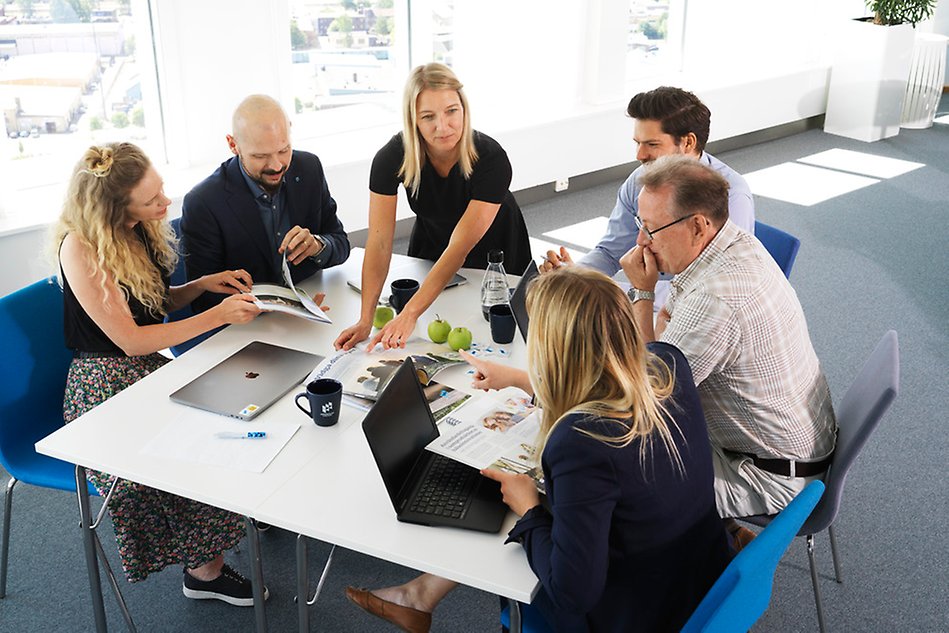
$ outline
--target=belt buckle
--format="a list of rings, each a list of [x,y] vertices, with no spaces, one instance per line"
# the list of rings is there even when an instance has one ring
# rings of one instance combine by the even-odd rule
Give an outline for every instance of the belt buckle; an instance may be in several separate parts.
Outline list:
[[[796,476],[796,464],[795,460],[788,460],[789,466],[789,477],[791,478],[795,478]]]

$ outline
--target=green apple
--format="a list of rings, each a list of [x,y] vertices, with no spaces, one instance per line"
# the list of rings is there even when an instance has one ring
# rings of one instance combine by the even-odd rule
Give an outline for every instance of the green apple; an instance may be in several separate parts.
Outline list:
[[[452,328],[448,321],[442,320],[438,314],[436,314],[436,319],[430,322],[428,326],[428,337],[435,343],[445,343]]]
[[[388,306],[380,306],[375,309],[373,323],[373,327],[377,329],[383,328],[388,322],[394,318],[394,310]]]
[[[467,328],[461,327],[456,327],[449,332],[447,339],[448,344],[450,348],[456,351],[463,349],[467,350],[471,347],[472,339],[472,334]]]

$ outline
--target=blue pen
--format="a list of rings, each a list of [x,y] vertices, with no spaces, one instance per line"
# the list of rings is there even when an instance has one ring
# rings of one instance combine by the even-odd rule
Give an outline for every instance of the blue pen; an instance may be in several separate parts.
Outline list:
[[[243,433],[237,432],[230,432],[225,431],[216,433],[216,437],[220,439],[266,439],[266,432],[260,431],[255,431]]]

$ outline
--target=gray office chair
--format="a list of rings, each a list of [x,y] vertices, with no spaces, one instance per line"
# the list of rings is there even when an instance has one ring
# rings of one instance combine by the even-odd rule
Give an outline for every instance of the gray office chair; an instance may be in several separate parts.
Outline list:
[[[806,542],[820,630],[825,632],[825,625],[814,552],[814,535],[826,528],[829,532],[836,582],[843,582],[838,550],[833,524],[839,511],[845,482],[850,468],[897,395],[899,390],[900,365],[897,333],[891,329],[883,336],[839,404],[835,407],[838,426],[836,448],[830,465],[824,479],[826,491],[815,509],[798,533]],[[776,515],[759,515],[739,519],[759,526],[767,526]]]

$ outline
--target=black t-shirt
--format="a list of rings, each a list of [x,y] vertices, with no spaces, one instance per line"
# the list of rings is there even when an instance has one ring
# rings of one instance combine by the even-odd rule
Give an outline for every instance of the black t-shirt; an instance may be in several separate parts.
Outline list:
[[[464,266],[483,269],[487,267],[487,255],[490,250],[500,249],[504,250],[504,265],[507,272],[520,275],[526,268],[531,258],[527,229],[516,201],[509,190],[512,174],[511,164],[503,148],[493,139],[479,132],[474,132],[474,144],[479,156],[469,179],[463,177],[458,164],[454,165],[446,178],[441,178],[429,162],[423,166],[417,196],[407,193],[410,206],[417,218],[410,240],[408,255],[434,261],[438,259],[447,247],[452,232],[472,199],[501,205],[494,222],[466,258]],[[401,181],[398,175],[404,156],[402,137],[400,132],[377,152],[372,164],[370,179],[370,191],[382,195],[396,195]]]
[[[66,347],[75,351],[94,352],[123,352],[120,348],[109,338],[85,311],[71,290],[68,280],[60,268],[64,297],[64,331]],[[135,297],[130,294],[128,304],[136,324],[141,326],[155,324],[163,322],[163,317],[154,315],[145,308]],[[150,246],[143,230],[139,224],[134,230],[138,238],[142,240],[151,259],[156,268],[160,268],[155,254]],[[169,274],[162,270],[162,277],[166,290],[166,297],[170,282]]]

